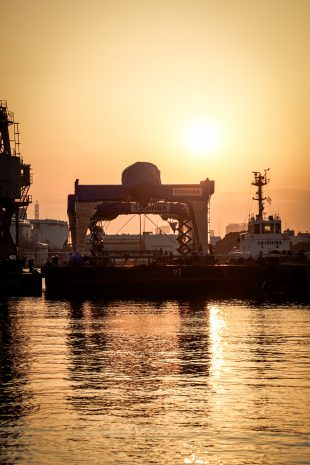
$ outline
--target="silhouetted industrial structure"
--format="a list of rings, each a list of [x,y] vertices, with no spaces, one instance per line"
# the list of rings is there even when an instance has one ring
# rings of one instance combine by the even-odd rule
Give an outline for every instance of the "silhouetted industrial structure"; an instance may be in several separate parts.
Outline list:
[[[147,162],[138,162],[124,169],[122,176],[122,185],[80,185],[77,179],[75,183],[75,193],[68,196],[68,208],[69,226],[72,240],[73,250],[82,253],[86,252],[86,234],[89,229],[92,243],[92,251],[94,255],[100,255],[103,249],[103,237],[105,233],[100,225],[100,221],[108,221],[114,219],[119,215],[146,214],[158,214],[163,219],[168,221],[173,231],[178,233],[177,239],[179,244],[178,251],[180,255],[187,255],[193,252],[209,254],[209,226],[210,220],[209,211],[210,199],[214,191],[214,181],[207,179],[197,184],[161,184],[160,172],[156,166]]]
[[[26,217],[26,210],[31,200],[28,191],[31,184],[31,169],[30,164],[25,164],[22,159],[20,152],[19,126],[14,121],[14,114],[8,110],[6,100],[0,100],[0,259],[4,259],[12,255],[18,255],[19,235],[19,222]],[[12,235],[12,225],[14,225],[16,232]]]

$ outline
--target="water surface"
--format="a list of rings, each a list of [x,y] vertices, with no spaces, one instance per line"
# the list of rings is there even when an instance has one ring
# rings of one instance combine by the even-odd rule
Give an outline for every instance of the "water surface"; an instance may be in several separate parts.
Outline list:
[[[115,464],[215,464],[219,465],[264,464],[309,464],[309,371],[310,354],[309,349],[310,307],[298,304],[274,304],[236,301],[65,301],[49,300],[42,298],[11,299],[0,304],[0,465]]]

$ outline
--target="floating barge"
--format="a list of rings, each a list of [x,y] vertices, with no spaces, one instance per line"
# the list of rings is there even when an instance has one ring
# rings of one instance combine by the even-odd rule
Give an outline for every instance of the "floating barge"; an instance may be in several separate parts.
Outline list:
[[[172,297],[192,297],[251,298],[261,296],[280,297],[298,299],[309,299],[310,293],[310,265],[306,263],[289,263],[285,264],[271,263],[260,263],[262,264],[224,265],[151,265],[119,266],[76,266],[44,267],[42,271],[45,278],[45,286],[47,295],[53,297],[72,297],[76,296],[91,297],[139,297],[143,298]]]

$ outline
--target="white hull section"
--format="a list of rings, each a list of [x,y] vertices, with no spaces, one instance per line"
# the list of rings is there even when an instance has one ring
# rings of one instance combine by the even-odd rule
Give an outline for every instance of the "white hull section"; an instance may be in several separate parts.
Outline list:
[[[258,258],[262,256],[267,256],[274,253],[288,253],[291,248],[291,244],[289,236],[285,234],[242,234],[240,238],[239,250],[244,257]]]

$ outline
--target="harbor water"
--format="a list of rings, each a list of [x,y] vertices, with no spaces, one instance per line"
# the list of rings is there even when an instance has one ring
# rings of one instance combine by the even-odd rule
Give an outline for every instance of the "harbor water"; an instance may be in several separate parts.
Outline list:
[[[310,328],[310,306],[298,303],[279,304],[233,300],[163,300],[159,301],[137,300],[49,300],[44,296],[33,298],[14,298],[0,302],[0,465],[164,464],[257,465],[282,464],[293,465],[310,463],[310,362],[309,338]]]

